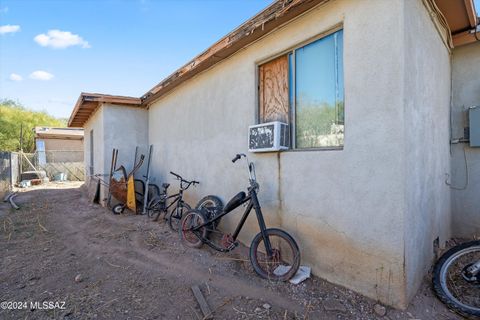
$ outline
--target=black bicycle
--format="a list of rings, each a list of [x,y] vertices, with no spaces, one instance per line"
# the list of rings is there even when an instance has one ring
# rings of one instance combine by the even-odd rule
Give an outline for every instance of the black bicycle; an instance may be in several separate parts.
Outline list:
[[[200,184],[199,182],[194,180],[190,181],[186,180],[182,177],[174,172],[169,172],[180,181],[180,187],[178,193],[172,195],[168,195],[168,189],[170,185],[169,183],[162,183],[162,189],[159,196],[152,198],[147,207],[148,216],[155,221],[158,221],[161,215],[164,214],[164,219],[169,222],[167,223],[173,231],[178,231],[178,224],[184,213],[192,208],[183,200],[183,193],[192,185]],[[173,210],[169,211],[172,206]]]
[[[248,195],[244,192],[240,192],[230,200],[220,213],[209,219],[205,215],[205,210],[194,209],[186,212],[180,223],[179,233],[182,242],[189,247],[198,248],[205,244],[220,252],[229,252],[238,246],[237,238],[252,209],[255,210],[260,231],[254,238],[250,246],[249,258],[256,273],[262,277],[270,280],[285,281],[293,277],[296,273],[300,265],[300,250],[294,239],[286,232],[280,229],[272,228],[267,229],[257,195],[259,186],[256,180],[255,167],[244,154],[238,154],[231,162],[235,162],[243,157],[246,159],[249,175]],[[216,227],[221,218],[231,212],[242,204],[246,204],[246,209],[240,221],[232,235],[220,232]]]
[[[464,316],[470,317],[474,316],[480,318],[480,241],[478,240],[461,244],[450,249],[439,259],[434,268],[433,281],[433,286],[436,293],[440,300],[448,306]]]

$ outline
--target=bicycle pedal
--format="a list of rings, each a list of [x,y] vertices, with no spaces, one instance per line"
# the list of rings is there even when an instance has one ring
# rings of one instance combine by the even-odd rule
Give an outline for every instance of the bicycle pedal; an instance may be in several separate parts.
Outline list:
[[[239,246],[239,243],[240,242],[236,241],[232,243],[231,244],[228,249],[228,250],[232,250]]]

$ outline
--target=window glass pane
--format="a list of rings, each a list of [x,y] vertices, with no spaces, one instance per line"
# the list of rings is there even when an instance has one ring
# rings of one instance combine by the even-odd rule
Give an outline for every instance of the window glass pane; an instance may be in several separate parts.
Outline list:
[[[295,55],[295,71],[296,143],[296,148],[309,148],[339,146],[343,146],[344,126],[343,59],[343,32],[339,31],[331,35],[316,41],[296,50]]]

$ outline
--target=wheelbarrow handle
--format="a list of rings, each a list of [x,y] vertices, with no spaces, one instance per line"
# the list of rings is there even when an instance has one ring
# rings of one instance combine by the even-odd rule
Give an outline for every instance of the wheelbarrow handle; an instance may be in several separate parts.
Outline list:
[[[134,175],[135,172],[140,168],[143,163],[145,156],[142,154],[140,157],[139,162],[135,165],[133,169],[129,175],[129,177],[133,175]]]

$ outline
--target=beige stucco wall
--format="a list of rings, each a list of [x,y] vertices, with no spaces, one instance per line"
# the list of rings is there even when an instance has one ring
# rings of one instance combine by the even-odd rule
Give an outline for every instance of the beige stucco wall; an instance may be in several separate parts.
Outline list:
[[[94,173],[104,176],[101,178],[108,180],[108,175],[110,171],[112,156],[113,147],[119,150],[117,162],[117,167],[123,165],[126,169],[128,174],[132,169],[135,155],[135,148],[139,146],[139,155],[144,154],[147,158],[148,138],[148,131],[147,110],[135,107],[120,106],[109,104],[102,104],[92,116],[85,124],[85,152],[84,156],[87,175],[89,174],[90,156],[90,130],[94,129]],[[105,199],[107,193],[106,188],[102,185],[101,192],[101,199]],[[144,172],[146,166],[146,162],[136,176],[140,177]]]
[[[345,146],[343,150],[331,151],[297,151],[263,154],[248,154],[256,162],[258,180],[261,186],[260,199],[269,227],[280,226],[293,235],[301,247],[303,263],[313,267],[314,273],[333,282],[341,284],[388,304],[400,307],[406,306],[407,300],[404,261],[404,223],[406,207],[405,153],[406,145],[404,130],[405,125],[404,66],[405,43],[403,35],[405,8],[404,1],[397,0],[387,1],[367,1],[333,1],[314,10],[184,84],[152,105],[149,111],[149,141],[154,144],[153,174],[161,180],[175,181],[167,174],[171,170],[201,181],[201,186],[188,191],[188,199],[192,205],[205,194],[219,194],[225,201],[248,185],[247,174],[243,164],[233,165],[230,160],[236,153],[246,152],[247,127],[255,123],[256,93],[256,63],[279,53],[320,34],[341,23],[344,27],[345,113]],[[248,245],[258,229],[253,215],[240,239]],[[228,217],[223,224],[224,229],[231,229],[240,218],[239,212]]]
[[[45,145],[46,156],[49,162],[83,162],[84,158],[83,149],[83,140],[61,139],[36,139],[44,141]]]
[[[120,106],[109,104],[103,104],[104,122],[104,128],[106,128],[103,135],[104,150],[105,154],[104,161],[104,171],[108,173],[111,165],[112,149],[115,148],[119,150],[117,162],[117,166],[123,165],[126,169],[128,174],[132,169],[135,156],[135,150],[138,145],[139,149],[138,154],[144,154],[147,158],[148,138],[148,113],[146,109],[135,107]],[[139,170],[138,176],[142,175],[143,170]],[[146,165],[141,168],[146,168]]]
[[[478,195],[480,188],[480,148],[470,148],[468,143],[452,144],[452,175],[451,182],[455,188],[461,189],[459,190],[452,189],[452,213],[453,235],[458,237],[471,238],[475,236],[480,236],[480,198]],[[453,53],[453,92],[452,115],[452,139],[460,138],[464,136],[464,127],[468,127],[467,109],[472,106],[480,106],[480,42],[478,42],[456,48]],[[466,185],[466,170],[465,166],[464,149],[468,165],[468,185]]]
[[[404,113],[405,135],[403,155],[405,159],[405,216],[404,220],[405,264],[405,272],[408,298],[412,297],[417,290],[435,257],[433,241],[438,238],[441,247],[450,236],[450,189],[445,183],[445,175],[450,172],[450,155],[449,122],[451,71],[449,51],[442,41],[421,1],[405,1],[405,23],[404,34],[405,42],[404,63],[405,69],[404,84]]]
[[[50,151],[83,151],[83,140],[63,139],[39,139],[44,141],[45,143],[45,149],[47,152]]]
[[[103,108],[99,108],[90,118],[84,125],[84,156],[85,170],[87,177],[87,182],[90,174],[91,158],[91,133],[93,129],[93,145],[94,156],[93,158],[94,162],[93,164],[94,170],[93,174],[99,174],[103,173],[104,169],[104,138],[103,134],[105,129],[103,124],[104,120]]]

